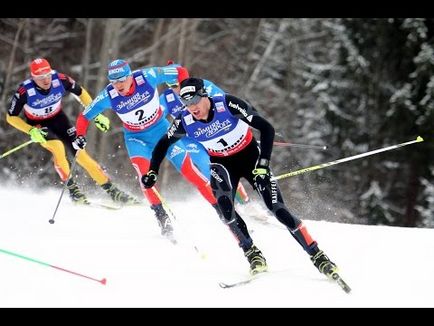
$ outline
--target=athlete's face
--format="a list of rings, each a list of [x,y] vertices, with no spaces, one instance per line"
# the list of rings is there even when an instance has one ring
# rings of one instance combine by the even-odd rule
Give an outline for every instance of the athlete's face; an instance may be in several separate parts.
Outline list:
[[[125,80],[121,80],[111,81],[111,83],[116,90],[121,96],[125,96],[128,94],[131,87],[132,86],[133,78],[132,76],[128,76]]]
[[[195,119],[200,120],[206,120],[208,117],[210,109],[210,102],[208,98],[209,97],[201,97],[200,101],[196,104],[191,105],[187,106],[187,110],[192,114]]]
[[[38,85],[37,86],[45,90],[46,90],[50,89],[52,80],[52,76],[51,73],[47,74],[38,76],[34,76],[32,77],[34,82]]]

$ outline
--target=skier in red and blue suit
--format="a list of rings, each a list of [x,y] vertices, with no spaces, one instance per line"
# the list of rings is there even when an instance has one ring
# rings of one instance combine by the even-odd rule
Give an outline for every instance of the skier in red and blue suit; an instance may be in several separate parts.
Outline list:
[[[168,130],[170,123],[166,118],[167,112],[160,104],[157,88],[160,84],[177,82],[179,65],[170,65],[162,67],[151,67],[133,71],[125,60],[118,59],[111,62],[108,66],[108,78],[110,82],[76,120],[77,136],[73,144],[78,148],[84,148],[86,144],[85,136],[89,122],[96,116],[107,109],[112,109],[123,122],[124,140],[130,160],[139,177],[139,182],[143,193],[150,203],[160,225],[162,235],[171,237],[173,230],[170,219],[162,204],[158,194],[153,188],[147,189],[140,182],[142,176],[148,172],[153,149],[159,140]],[[196,186],[205,199],[216,208],[217,203],[211,189],[209,181],[193,163],[191,157],[183,143],[179,142],[170,147],[166,157],[176,169],[191,183]]]

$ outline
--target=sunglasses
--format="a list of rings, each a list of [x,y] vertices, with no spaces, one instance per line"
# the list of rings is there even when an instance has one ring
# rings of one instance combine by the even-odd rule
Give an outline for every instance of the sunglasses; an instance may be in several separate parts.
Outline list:
[[[113,84],[126,81],[129,76],[130,75],[122,77],[121,77],[117,79],[109,79],[110,83],[114,83]]]
[[[199,89],[196,94],[192,97],[188,99],[184,99],[181,95],[180,98],[181,102],[186,106],[188,106],[195,105],[199,103],[202,97],[207,97],[208,95],[208,94],[204,88],[200,89]]]
[[[51,77],[51,73],[52,72],[41,75],[35,75],[31,76],[33,77],[33,79],[37,80],[41,80],[45,79],[49,77]]]
[[[193,98],[187,99],[183,99],[185,98],[180,97],[181,102],[186,106],[190,106],[198,104],[203,96],[197,94],[192,97]]]

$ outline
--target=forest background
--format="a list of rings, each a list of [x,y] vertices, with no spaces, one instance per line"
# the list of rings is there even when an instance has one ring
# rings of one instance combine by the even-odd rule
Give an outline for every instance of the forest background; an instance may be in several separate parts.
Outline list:
[[[171,59],[187,67],[191,75],[211,80],[227,92],[247,100],[273,124],[276,130],[276,141],[322,147],[327,146],[327,150],[274,146],[272,168],[276,175],[354,155],[423,137],[426,141],[406,147],[282,180],[280,184],[288,206],[303,218],[365,224],[380,224],[413,227],[434,227],[434,74],[434,19],[414,18],[367,19],[323,18],[111,18],[2,18],[0,22],[0,139],[1,153],[30,139],[6,123],[5,117],[10,101],[20,82],[29,77],[28,65],[35,57],[46,57],[57,71],[70,75],[94,97],[107,84],[106,67],[111,60],[121,58],[128,60],[133,69],[148,66],[163,66]],[[88,151],[103,165],[118,184],[141,197],[137,177],[128,159],[123,141],[120,120],[110,111],[106,111],[112,122],[112,129],[105,135],[92,126],[88,134]],[[3,186],[29,184],[39,187],[61,187],[49,153],[33,144],[0,160],[0,181]],[[182,199],[183,189],[191,187],[166,163],[162,169],[161,188]],[[83,109],[71,95],[63,100],[65,112],[74,120]],[[83,171],[77,170],[78,180],[89,192],[96,187]],[[248,186],[252,199],[256,196]]]

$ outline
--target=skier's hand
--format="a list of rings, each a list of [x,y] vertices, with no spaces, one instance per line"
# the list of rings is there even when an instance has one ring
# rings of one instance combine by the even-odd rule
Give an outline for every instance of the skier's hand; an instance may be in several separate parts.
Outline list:
[[[42,129],[36,127],[32,127],[29,132],[30,137],[33,142],[42,143],[42,144],[47,142],[46,141],[45,136],[47,136],[48,132]]]
[[[151,170],[147,172],[149,173],[143,175],[141,179],[142,182],[145,188],[152,188],[155,184],[158,178],[158,174],[155,171]]]
[[[72,143],[73,148],[76,150],[80,150],[84,149],[87,143],[86,138],[84,136],[80,135],[76,137]]]
[[[254,184],[257,190],[261,191],[266,188],[269,184],[270,182],[271,174],[269,166],[269,160],[267,159],[261,158],[258,162],[255,169],[251,172],[254,176],[253,181],[254,179]]]
[[[97,115],[94,120],[95,125],[99,130],[103,132],[107,132],[109,130],[110,126],[110,119],[105,116],[101,114]]]
[[[254,176],[254,178],[261,177],[263,177],[270,174],[269,161],[268,159],[261,158],[258,162],[255,169],[252,172]]]

